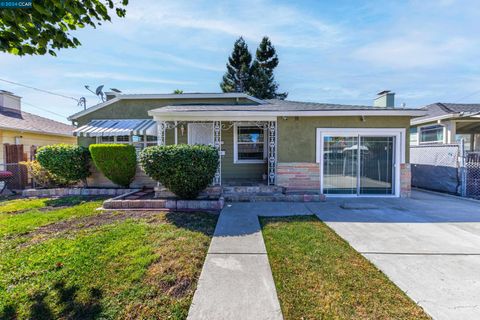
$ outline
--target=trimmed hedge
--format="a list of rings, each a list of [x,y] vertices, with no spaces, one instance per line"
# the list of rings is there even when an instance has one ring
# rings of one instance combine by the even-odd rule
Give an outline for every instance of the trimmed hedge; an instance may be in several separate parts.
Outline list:
[[[66,180],[70,183],[82,181],[86,184],[86,179],[90,174],[89,168],[90,164],[90,154],[87,148],[75,145],[61,144],[57,144],[55,145],[50,145],[39,148],[36,157],[40,165],[51,173],[61,178]]]
[[[140,155],[140,162],[146,174],[163,185],[179,197],[183,199],[193,199],[212,182],[215,175],[219,160],[218,152],[213,146],[197,145],[169,145],[167,146],[157,146],[149,147],[143,150]]]
[[[116,184],[124,187],[128,187],[135,177],[137,161],[135,147],[131,145],[121,144],[91,144],[89,148],[92,159],[96,167],[110,180]]]

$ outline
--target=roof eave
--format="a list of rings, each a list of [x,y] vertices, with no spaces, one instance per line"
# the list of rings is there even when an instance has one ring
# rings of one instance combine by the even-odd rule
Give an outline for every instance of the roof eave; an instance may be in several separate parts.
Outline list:
[[[313,116],[422,116],[426,115],[426,112],[421,110],[336,110],[314,111],[197,111],[185,112],[181,111],[175,112],[170,112],[162,111],[160,107],[159,109],[150,110],[148,114],[157,118],[168,118],[203,117],[222,118],[230,116],[233,117],[271,117],[294,116],[302,116],[306,117]]]
[[[452,114],[447,114],[445,115],[427,118],[417,119],[412,119],[411,121],[411,125],[415,125],[442,120],[450,119],[454,118],[461,117],[461,113],[450,113]]]
[[[244,98],[260,104],[268,104],[268,102],[243,93],[207,93],[203,94],[199,93],[200,94],[147,94],[143,95],[139,94],[134,94],[130,95],[126,94],[121,94],[116,96],[110,100],[101,103],[84,110],[76,113],[66,118],[70,121],[76,120],[80,117],[100,109],[121,100],[160,99],[210,99],[233,98]]]

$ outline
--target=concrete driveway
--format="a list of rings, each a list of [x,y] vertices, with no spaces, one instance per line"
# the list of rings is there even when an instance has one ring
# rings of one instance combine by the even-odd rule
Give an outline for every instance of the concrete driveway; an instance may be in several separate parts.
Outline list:
[[[410,199],[369,199],[329,200],[325,203],[310,203],[305,206],[326,223],[387,275],[391,280],[429,313],[435,319],[480,319],[480,203],[448,196],[416,191]]]

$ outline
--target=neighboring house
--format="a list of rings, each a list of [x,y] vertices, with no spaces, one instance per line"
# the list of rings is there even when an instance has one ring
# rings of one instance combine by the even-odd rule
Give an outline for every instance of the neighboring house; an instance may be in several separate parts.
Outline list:
[[[480,104],[470,104],[442,103],[438,102],[433,104],[428,105],[423,108],[427,113],[425,116],[412,119],[410,133],[411,145],[434,144],[446,144],[459,143],[463,138],[466,151],[480,151]]]
[[[10,189],[20,189],[26,186],[27,180],[25,170],[19,167],[18,162],[28,160],[32,160],[38,147],[46,145],[61,143],[76,144],[76,139],[73,135],[73,126],[32,114],[25,112],[21,110],[21,98],[8,91],[0,90],[0,142],[4,145],[0,149],[0,170],[8,170],[14,172],[14,180],[9,183]]]
[[[425,115],[424,111],[416,109],[401,109],[393,107],[393,93],[382,92],[374,106],[345,105],[275,100],[260,100],[242,93],[149,94],[145,95],[107,93],[107,101],[68,117],[79,127],[75,131],[79,144],[86,146],[93,143],[130,143],[139,149],[158,144],[211,144],[217,148],[221,156],[220,165],[213,184],[219,185],[247,185],[264,184],[281,186],[291,190],[314,191],[329,195],[352,196],[372,195],[391,196],[408,195],[410,185],[408,131],[412,117]],[[152,186],[156,184],[139,171],[133,186]],[[90,185],[105,186],[111,184],[97,172],[90,181]]]

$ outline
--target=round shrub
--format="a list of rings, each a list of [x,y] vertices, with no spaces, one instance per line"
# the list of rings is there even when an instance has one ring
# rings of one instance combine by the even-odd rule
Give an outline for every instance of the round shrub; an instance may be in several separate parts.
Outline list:
[[[61,178],[66,180],[70,183],[82,181],[86,184],[86,179],[90,174],[89,168],[90,162],[90,154],[87,148],[75,145],[61,144],[56,144],[42,147],[38,149],[37,155],[37,159],[41,166],[53,174]]]
[[[140,155],[140,162],[146,174],[163,185],[179,197],[183,199],[193,199],[197,197],[199,193],[209,185],[214,177],[218,165],[219,157],[218,152],[213,146],[195,145],[171,145],[167,146],[157,146],[149,147],[143,150]]]
[[[89,148],[92,159],[96,167],[110,180],[116,184],[124,187],[128,187],[135,177],[137,161],[135,148],[131,145],[121,144],[91,144]]]

